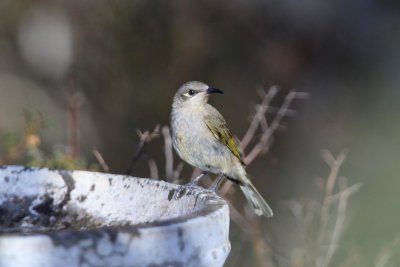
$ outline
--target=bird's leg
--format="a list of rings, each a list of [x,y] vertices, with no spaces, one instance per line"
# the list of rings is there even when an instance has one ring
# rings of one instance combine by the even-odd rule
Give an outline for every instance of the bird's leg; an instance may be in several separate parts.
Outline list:
[[[221,175],[220,173],[214,182],[210,187],[209,190],[215,192],[217,192],[220,185],[224,177],[224,175],[222,172]]]

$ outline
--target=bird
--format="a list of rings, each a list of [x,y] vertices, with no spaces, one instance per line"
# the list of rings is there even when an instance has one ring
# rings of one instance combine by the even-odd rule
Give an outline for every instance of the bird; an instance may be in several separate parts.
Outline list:
[[[224,176],[239,186],[255,213],[260,216],[273,217],[273,211],[252,183],[246,171],[241,152],[234,137],[228,127],[224,118],[218,110],[207,102],[211,94],[224,94],[222,90],[211,87],[204,83],[199,81],[191,81],[182,85],[177,91],[173,99],[170,121],[173,147],[181,159],[193,166],[198,168],[203,171],[200,176],[196,177],[189,185],[196,185],[202,177],[208,173],[213,173],[219,176],[211,187],[215,192]]]

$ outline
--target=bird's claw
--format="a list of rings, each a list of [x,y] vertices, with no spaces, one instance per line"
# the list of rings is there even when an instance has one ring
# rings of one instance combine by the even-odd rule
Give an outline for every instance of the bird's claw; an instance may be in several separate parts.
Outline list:
[[[203,187],[200,187],[197,183],[193,182],[191,182],[189,183],[184,185],[180,185],[175,191],[173,197],[176,200],[181,198],[187,191],[195,189],[200,189]]]

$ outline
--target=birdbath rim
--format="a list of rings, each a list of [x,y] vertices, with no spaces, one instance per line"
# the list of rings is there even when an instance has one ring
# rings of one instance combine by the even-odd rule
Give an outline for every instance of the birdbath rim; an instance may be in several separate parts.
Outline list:
[[[183,186],[184,188],[182,194],[188,196],[192,195],[202,200],[205,205],[202,208],[195,211],[178,217],[168,218],[150,222],[146,222],[129,225],[123,225],[92,227],[85,229],[65,229],[61,231],[82,232],[90,232],[99,229],[105,230],[110,229],[121,228],[128,230],[140,229],[152,227],[159,227],[168,225],[181,223],[217,212],[220,208],[228,205],[224,199],[214,192],[198,186],[194,187],[193,186],[187,187]],[[163,186],[170,188],[168,199],[176,198],[174,199],[179,201],[179,195],[177,198],[172,194],[183,185],[169,183],[163,180],[159,180],[142,177],[120,174],[105,173],[101,172],[84,170],[69,170],[53,168],[29,166],[17,165],[0,165],[0,178],[2,177],[1,172],[4,170],[14,167],[16,172],[35,172],[43,170],[46,170],[50,172],[60,173],[62,175],[66,173],[74,174],[93,175],[92,174],[116,177],[119,179],[135,179],[145,181],[149,185],[160,187]],[[38,230],[32,229],[26,232],[11,231],[5,232],[0,230],[0,237],[5,235],[22,234],[42,234],[51,233],[55,231],[60,231],[60,229],[54,229]],[[2,193],[0,189],[0,194]]]

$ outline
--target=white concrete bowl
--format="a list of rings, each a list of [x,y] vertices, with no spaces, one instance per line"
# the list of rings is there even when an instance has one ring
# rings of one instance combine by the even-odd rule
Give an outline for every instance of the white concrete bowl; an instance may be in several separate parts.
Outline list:
[[[183,267],[215,267],[222,266],[230,250],[229,233],[229,211],[227,203],[217,195],[201,189],[187,189],[178,200],[172,197],[178,186],[161,181],[117,175],[84,171],[63,171],[17,166],[0,166],[0,267],[101,266],[107,267],[120,266],[154,267],[158,266]]]

